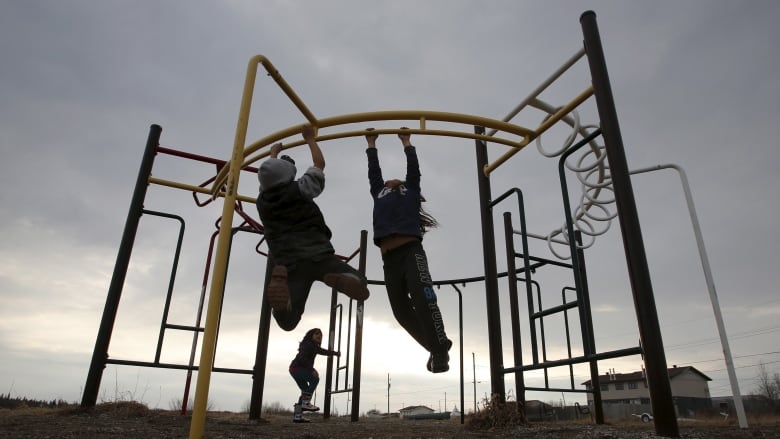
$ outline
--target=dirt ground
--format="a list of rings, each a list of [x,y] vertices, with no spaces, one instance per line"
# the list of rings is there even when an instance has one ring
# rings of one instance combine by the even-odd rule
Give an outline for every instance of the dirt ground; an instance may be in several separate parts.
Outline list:
[[[260,421],[250,421],[246,414],[216,412],[207,414],[204,439],[241,438],[290,438],[294,439],[343,438],[347,439],[362,438],[382,439],[387,438],[600,438],[608,439],[658,438],[652,423],[644,424],[639,421],[616,424],[597,425],[586,423],[533,423],[529,425],[487,429],[470,429],[468,420],[462,425],[459,418],[450,420],[416,420],[362,418],[357,422],[352,422],[347,418],[331,418],[327,420],[317,415],[306,415],[312,422],[307,424],[294,424],[289,416],[267,415]],[[0,409],[0,437],[37,439],[52,438],[139,438],[148,439],[189,437],[191,417],[168,411],[137,408],[99,407],[87,412],[80,409]],[[772,421],[752,425],[747,429],[741,429],[733,423],[721,422],[679,422],[680,438],[780,438],[780,423]]]

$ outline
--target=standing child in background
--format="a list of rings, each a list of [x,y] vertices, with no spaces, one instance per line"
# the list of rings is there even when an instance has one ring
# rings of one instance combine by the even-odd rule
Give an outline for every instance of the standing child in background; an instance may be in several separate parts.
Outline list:
[[[266,295],[274,317],[283,330],[290,331],[296,327],[302,316],[313,282],[318,280],[356,300],[366,300],[369,296],[366,277],[336,255],[330,240],[332,235],[319,208],[313,199],[322,193],[325,183],[324,169],[325,165],[324,157],[316,141],[313,127],[306,125],[302,130],[302,135],[310,149],[313,163],[299,179],[295,180],[296,171],[295,162],[288,156],[277,157],[282,148],[281,142],[273,145],[270,151],[270,157],[263,162],[258,173],[260,188],[256,203],[270,251],[268,263],[274,265]]]
[[[289,372],[301,390],[301,394],[298,401],[294,407],[294,413],[293,422],[299,423],[310,422],[303,418],[303,411],[318,411],[320,408],[311,403],[312,396],[319,382],[319,376],[317,371],[314,367],[316,355],[340,356],[339,352],[329,350],[321,348],[322,336],[322,331],[318,328],[313,328],[306,333],[299,345],[298,353],[289,366]]]
[[[367,134],[368,175],[371,195],[374,201],[373,216],[374,243],[381,248],[386,289],[391,307],[397,321],[414,339],[430,353],[426,368],[433,373],[446,372],[449,368],[449,350],[453,343],[447,338],[428,266],[427,257],[421,242],[427,229],[439,225],[435,219],[422,209],[421,202],[425,201],[421,193],[419,165],[415,148],[410,141],[410,134],[399,134],[406,157],[407,165],[406,180],[383,180],[376,147],[377,134]]]

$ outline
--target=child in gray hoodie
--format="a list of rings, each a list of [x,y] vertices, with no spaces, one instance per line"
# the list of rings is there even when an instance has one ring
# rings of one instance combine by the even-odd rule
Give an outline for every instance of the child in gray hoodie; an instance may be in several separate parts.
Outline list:
[[[256,203],[269,248],[269,263],[274,266],[266,295],[267,299],[272,308],[274,318],[283,330],[292,331],[301,319],[313,281],[318,280],[356,300],[366,300],[369,295],[365,276],[337,256],[330,240],[332,235],[319,208],[313,199],[323,192],[325,181],[324,171],[325,163],[324,156],[315,140],[314,129],[307,125],[302,129],[302,134],[310,149],[313,163],[299,179],[295,180],[296,170],[294,161],[288,156],[277,157],[282,148],[281,142],[272,146],[269,157],[261,164],[258,174],[260,189]]]

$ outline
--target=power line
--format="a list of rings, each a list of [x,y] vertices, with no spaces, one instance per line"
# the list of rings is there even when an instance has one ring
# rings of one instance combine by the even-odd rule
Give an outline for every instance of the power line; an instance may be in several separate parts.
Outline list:
[[[773,352],[769,352],[753,354],[743,355],[739,356],[735,356],[732,358],[746,358],[765,355],[780,354],[780,351],[775,351]],[[724,361],[724,357],[719,357],[719,358],[707,360],[698,360],[700,361],[687,362],[687,364],[696,364],[703,363],[720,361]]]
[[[763,328],[750,331],[729,336],[729,339],[739,339],[758,335],[762,335],[780,331],[780,327],[772,327],[768,328]],[[667,351],[702,345],[717,343],[720,340],[716,338],[709,338],[676,345],[668,346],[666,349]]]

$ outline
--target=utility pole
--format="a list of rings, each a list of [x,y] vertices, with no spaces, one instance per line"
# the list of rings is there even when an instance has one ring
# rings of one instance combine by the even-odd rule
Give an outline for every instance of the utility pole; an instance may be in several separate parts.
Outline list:
[[[476,397],[476,386],[475,365],[475,355],[473,351],[472,354],[472,360],[473,378],[473,382],[472,380],[473,386],[474,410],[474,414],[478,413],[477,412]]]
[[[390,383],[389,372],[387,375],[387,412],[386,412],[389,417],[390,414],[390,407],[389,409],[390,401]]]
[[[473,384],[474,406],[474,414],[478,413],[477,412],[477,407],[476,388],[476,382],[477,384],[475,373],[475,355],[473,351],[472,353],[473,375]]]

